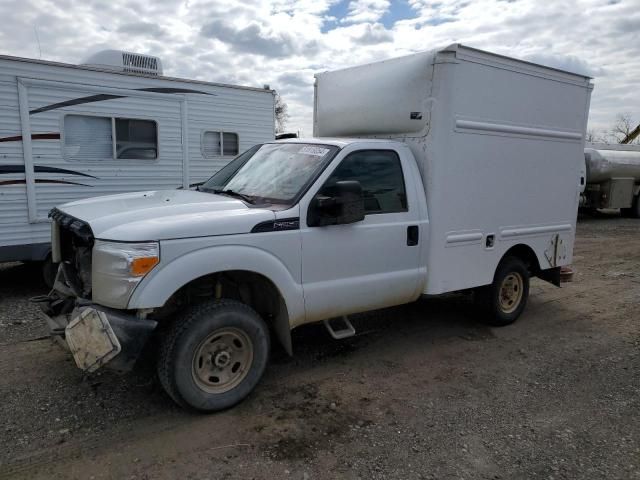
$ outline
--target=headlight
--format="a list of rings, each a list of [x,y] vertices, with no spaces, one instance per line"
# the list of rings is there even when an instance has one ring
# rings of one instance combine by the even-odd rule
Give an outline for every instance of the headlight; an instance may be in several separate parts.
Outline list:
[[[97,303],[116,308],[125,308],[134,289],[141,279],[159,263],[159,244],[155,242],[131,243],[115,242],[96,240],[93,248],[92,265],[92,299]]]

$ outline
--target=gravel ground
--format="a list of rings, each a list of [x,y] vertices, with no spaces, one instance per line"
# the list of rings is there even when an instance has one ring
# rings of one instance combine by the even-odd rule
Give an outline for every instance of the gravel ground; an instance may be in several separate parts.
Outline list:
[[[156,384],[149,364],[124,377],[106,373],[86,376],[76,369],[71,358],[49,339],[28,297],[45,292],[32,268],[17,264],[0,266],[0,470],[0,478],[171,478],[414,479],[425,478],[640,479],[640,221],[603,214],[580,221],[574,261],[575,281],[559,289],[534,279],[528,308],[518,323],[502,329],[489,328],[475,322],[472,304],[466,296],[454,295],[421,301],[357,318],[358,336],[341,342],[333,341],[320,326],[305,326],[294,332],[295,357],[276,351],[260,386],[244,403],[229,411],[206,416],[187,413],[176,408]]]
[[[48,293],[43,281],[37,264],[4,263],[0,265],[0,345],[12,344],[23,341],[39,339],[49,334],[38,313],[38,308],[27,301],[31,297]]]

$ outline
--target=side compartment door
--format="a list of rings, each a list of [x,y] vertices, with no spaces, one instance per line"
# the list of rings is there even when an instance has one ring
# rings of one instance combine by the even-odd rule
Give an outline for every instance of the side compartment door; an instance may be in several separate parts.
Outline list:
[[[419,210],[416,193],[412,185],[406,185],[400,156],[396,150],[358,150],[347,155],[313,194],[306,197],[302,215],[308,212],[310,202],[314,195],[323,194],[323,190],[339,181],[356,180],[362,185],[365,208],[365,220],[351,224],[309,227],[306,216],[301,220],[302,238],[302,277],[307,322],[404,303],[413,299],[423,270],[420,265]]]

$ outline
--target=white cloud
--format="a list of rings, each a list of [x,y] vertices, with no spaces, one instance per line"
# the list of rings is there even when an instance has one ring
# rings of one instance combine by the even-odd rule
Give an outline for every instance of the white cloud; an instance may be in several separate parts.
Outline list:
[[[381,43],[393,41],[393,33],[380,24],[374,24],[365,23],[356,25],[361,31],[352,37],[352,40],[359,45],[373,45]]]
[[[349,3],[347,16],[342,20],[345,22],[351,23],[364,22],[376,22],[381,19],[384,14],[388,11],[391,2],[387,0],[353,0]]]
[[[635,0],[608,1],[588,0],[542,2],[535,0],[410,0],[404,15],[415,13],[412,17],[393,22],[395,3],[384,0],[352,0],[346,5],[344,17],[329,21],[333,6],[345,5],[339,0],[219,0],[165,0],[158,2],[143,0],[3,0],[0,7],[4,23],[0,33],[0,53],[38,58],[38,48],[34,31],[36,25],[44,58],[77,64],[89,54],[103,48],[118,48],[161,56],[167,75],[260,86],[269,84],[278,90],[289,105],[291,129],[302,128],[306,134],[312,133],[313,73],[439,47],[455,42],[593,75],[595,86],[591,105],[590,128],[604,129],[611,125],[617,112],[628,111],[640,118],[640,101],[636,87],[640,79],[640,46],[637,41],[640,24],[640,11]]]
[[[601,67],[597,67],[592,65],[587,61],[579,58],[573,55],[556,55],[544,53],[537,53],[524,56],[523,59],[532,62],[563,70],[569,71],[591,77],[600,76],[605,74],[605,69]]]

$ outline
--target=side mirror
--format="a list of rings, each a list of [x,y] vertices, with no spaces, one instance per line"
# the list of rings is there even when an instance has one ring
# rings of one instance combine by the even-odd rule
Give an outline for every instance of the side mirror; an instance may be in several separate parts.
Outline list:
[[[364,203],[361,184],[357,181],[349,180],[351,181],[340,181],[330,186],[325,187],[312,201],[309,208],[308,217],[308,226],[318,226],[348,224],[357,222],[363,220],[365,216]]]

